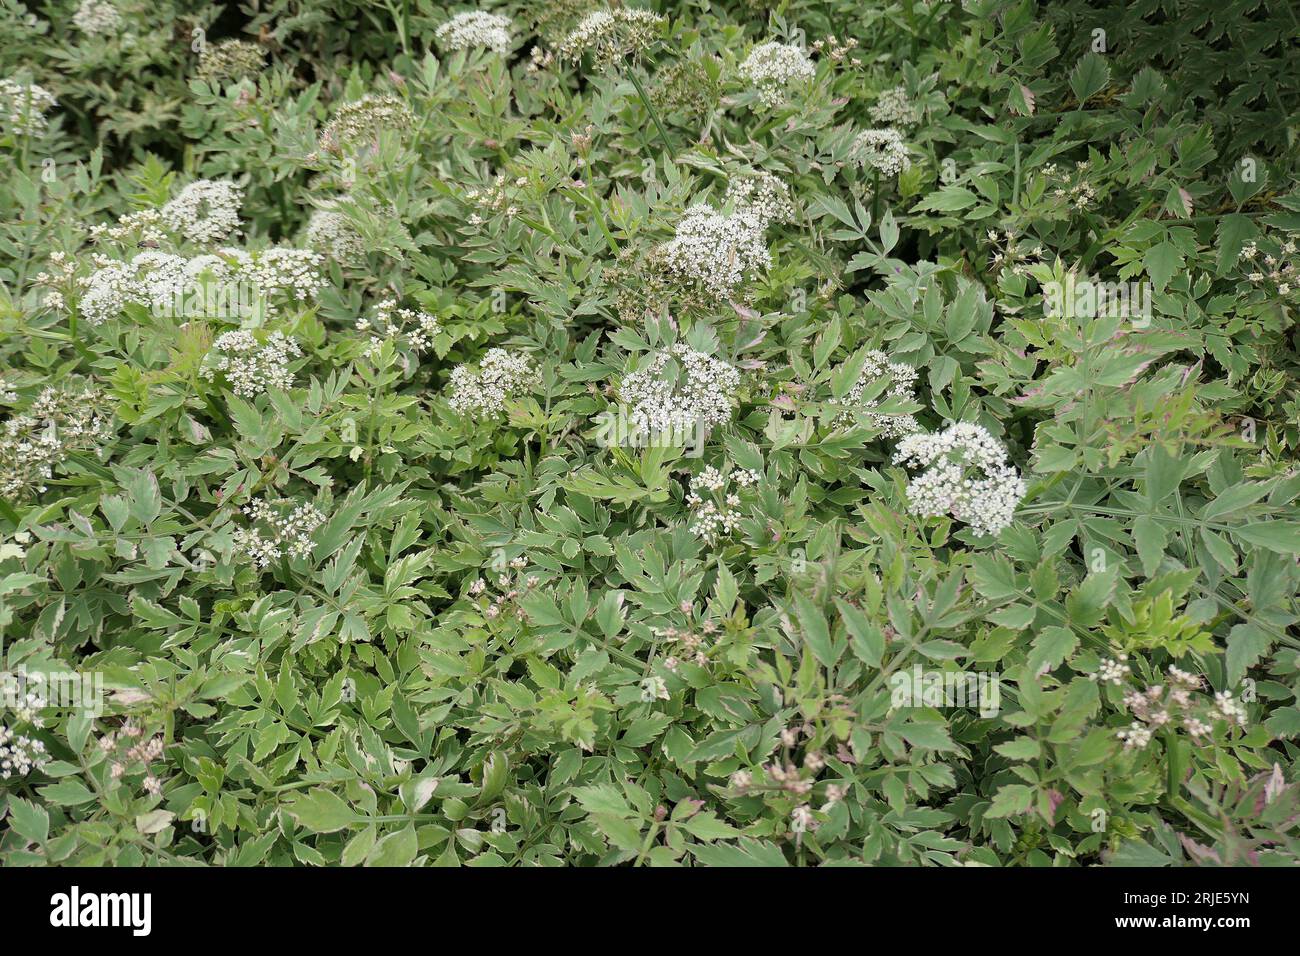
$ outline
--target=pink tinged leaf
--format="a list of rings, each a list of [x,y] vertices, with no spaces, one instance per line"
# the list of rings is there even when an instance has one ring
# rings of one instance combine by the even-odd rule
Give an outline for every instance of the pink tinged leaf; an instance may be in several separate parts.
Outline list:
[[[1022,84],[1020,88],[1028,111],[1027,115],[1031,115],[1035,112],[1036,104],[1036,99],[1035,95],[1030,88]]]
[[[1279,763],[1275,762],[1273,765],[1272,772],[1264,789],[1264,799],[1266,803],[1270,803],[1278,796],[1282,793],[1286,786],[1285,779]]]
[[[1210,862],[1221,865],[1218,853],[1214,850],[1199,843],[1180,833],[1179,838],[1185,850],[1198,862]]]

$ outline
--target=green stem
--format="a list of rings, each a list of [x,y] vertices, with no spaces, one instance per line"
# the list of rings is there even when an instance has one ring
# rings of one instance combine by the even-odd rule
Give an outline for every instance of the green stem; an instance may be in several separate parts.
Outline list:
[[[620,251],[617,243],[605,221],[603,208],[594,192],[594,184],[590,175],[592,171],[590,164],[587,164],[584,191],[578,191],[579,197],[588,205],[594,219],[606,238],[611,254],[617,257]]]
[[[1014,210],[1019,210],[1019,198],[1021,183],[1021,151],[1018,137],[1014,145],[1014,170],[1013,197],[1012,206]]]
[[[628,73],[642,102],[654,123],[668,153],[672,155],[673,150],[667,132],[650,100],[636,71],[632,69]]]

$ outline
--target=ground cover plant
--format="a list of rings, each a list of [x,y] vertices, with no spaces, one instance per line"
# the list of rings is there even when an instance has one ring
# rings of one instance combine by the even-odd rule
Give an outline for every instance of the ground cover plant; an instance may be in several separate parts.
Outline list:
[[[614,4],[586,0],[447,6],[416,0],[269,0],[237,6],[177,0],[0,2],[0,865],[1294,865],[1300,861],[1297,394],[1300,58],[1293,5],[1253,0],[1105,3],[808,0]]]

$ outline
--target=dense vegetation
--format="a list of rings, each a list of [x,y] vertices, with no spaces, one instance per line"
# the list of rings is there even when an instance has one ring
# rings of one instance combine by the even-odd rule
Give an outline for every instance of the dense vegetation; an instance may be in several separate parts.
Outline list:
[[[0,864],[879,865],[1295,864],[1300,861],[1298,342],[1300,32],[1292,3],[781,0],[601,7],[596,0],[497,3],[480,11],[416,0],[272,0],[240,6],[177,0],[0,1]]]

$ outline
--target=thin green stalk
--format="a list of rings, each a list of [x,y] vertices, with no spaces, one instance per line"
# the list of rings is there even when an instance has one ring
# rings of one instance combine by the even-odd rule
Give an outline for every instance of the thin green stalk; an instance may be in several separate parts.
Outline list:
[[[1018,137],[1014,145],[1014,169],[1013,192],[1012,208],[1019,211],[1019,198],[1021,183],[1021,151]]]
[[[642,102],[653,121],[668,153],[672,155],[673,149],[666,130],[657,112],[653,106],[646,92],[642,83],[635,70],[629,70],[628,73]]]
[[[585,180],[584,191],[579,191],[578,195],[587,204],[591,211],[594,219],[604,234],[611,252],[616,258],[619,254],[620,250],[616,240],[606,224],[603,213],[603,209],[595,193],[591,175],[591,168],[589,164],[587,168],[588,175]]]

